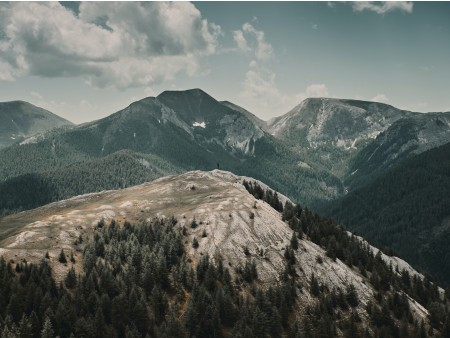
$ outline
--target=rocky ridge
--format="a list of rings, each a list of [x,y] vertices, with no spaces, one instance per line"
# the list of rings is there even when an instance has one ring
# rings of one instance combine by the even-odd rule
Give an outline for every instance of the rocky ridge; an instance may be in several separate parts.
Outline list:
[[[185,249],[194,265],[207,253],[213,261],[220,258],[229,267],[232,274],[236,274],[236,268],[243,267],[247,261],[255,262],[258,275],[258,283],[264,288],[278,283],[286,266],[284,251],[289,244],[293,231],[281,218],[281,214],[264,201],[255,199],[243,186],[242,181],[252,179],[217,170],[209,172],[195,171],[176,176],[168,176],[151,182],[121,190],[115,190],[78,196],[64,201],[56,202],[40,208],[5,217],[0,219],[0,228],[11,227],[0,235],[0,256],[17,261],[23,259],[32,262],[39,262],[47,251],[56,279],[61,280],[69,268],[56,261],[61,249],[74,252],[78,258],[83,254],[80,246],[75,243],[79,236],[91,236],[98,222],[102,219],[107,223],[113,220],[121,224],[126,221],[137,223],[158,217],[163,218],[174,216],[178,219],[177,228],[185,233]],[[366,318],[365,305],[374,298],[375,291],[367,280],[357,269],[349,267],[338,259],[333,260],[327,256],[324,249],[307,239],[299,239],[299,248],[295,253],[297,262],[296,273],[305,285],[315,278],[329,289],[354,286],[360,301],[357,310],[361,317]],[[410,298],[410,306],[418,320],[426,319],[428,311]],[[401,260],[382,256],[400,272],[405,268],[411,273],[416,273]],[[307,289],[303,289],[301,298],[305,305],[313,302],[313,297]],[[195,237],[200,244],[197,249],[191,246]],[[286,197],[280,195],[281,201],[289,201]]]

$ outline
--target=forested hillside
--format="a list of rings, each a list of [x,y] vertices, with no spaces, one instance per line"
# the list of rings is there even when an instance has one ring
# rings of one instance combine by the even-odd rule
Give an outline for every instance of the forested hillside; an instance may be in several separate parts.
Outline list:
[[[372,243],[380,247],[386,246],[392,248],[394,252],[412,264],[438,277],[442,281],[450,284],[450,221],[450,143],[446,145],[430,150],[402,163],[397,167],[389,171],[368,185],[353,192],[321,209],[321,212],[337,220],[354,232],[361,235]]]
[[[0,183],[0,216],[38,207],[49,203],[85,193],[124,188],[141,183],[151,181],[157,178],[171,174],[181,173],[181,169],[175,167],[169,163],[155,156],[144,154],[139,154],[124,150],[96,160],[88,160],[75,163],[60,169],[35,173],[26,174],[12,178]]]
[[[245,266],[231,266],[218,257],[203,256],[194,264],[185,246],[190,232],[206,226],[193,220],[190,229],[179,227],[175,218],[135,224],[99,221],[92,236],[79,236],[75,243],[75,252],[61,250],[57,258],[45,254],[38,265],[17,261],[0,260],[0,329],[3,336],[52,337],[84,336],[137,337],[151,336],[156,337],[342,337],[448,337],[450,333],[450,315],[448,311],[448,299],[442,296],[435,284],[404,272],[395,271],[355,237],[350,237],[343,229],[299,206],[287,203],[283,208],[282,217],[294,230],[290,243],[284,250],[286,268],[278,283],[267,288],[261,286],[254,253],[243,251]],[[314,264],[321,265],[326,260],[342,261],[351,268],[359,272],[376,292],[374,299],[363,306],[355,286],[331,289],[313,276],[307,284],[298,275],[304,263],[297,258],[306,237],[326,249],[326,257],[317,257]],[[418,321],[411,298],[429,309],[430,319]],[[50,264],[67,266],[67,274],[58,285],[54,280]],[[270,194],[256,185],[247,185],[252,193],[267,199]],[[194,239],[189,245],[196,251],[202,249],[202,244]],[[205,237],[216,235],[203,231]]]

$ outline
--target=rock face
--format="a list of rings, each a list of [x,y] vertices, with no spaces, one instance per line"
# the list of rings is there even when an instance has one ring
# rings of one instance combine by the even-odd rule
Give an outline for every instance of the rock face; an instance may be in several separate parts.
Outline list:
[[[170,176],[130,188],[84,195],[0,219],[0,254],[7,259],[25,259],[38,262],[48,250],[57,280],[66,274],[69,269],[56,261],[61,249],[77,252],[77,247],[73,244],[80,234],[90,236],[99,220],[103,218],[107,222],[115,219],[120,225],[125,221],[136,222],[148,220],[158,217],[177,217],[179,231],[185,231],[185,249],[194,265],[207,253],[213,260],[220,258],[230,267],[231,273],[248,262],[255,262],[260,286],[266,288],[279,282],[286,265],[284,250],[289,244],[293,231],[281,218],[281,214],[261,200],[256,200],[242,185],[243,180],[253,180],[223,171],[216,170],[209,172],[195,171],[176,176]],[[365,306],[373,297],[374,291],[366,278],[361,275],[357,269],[348,267],[338,259],[334,261],[327,257],[323,249],[307,239],[300,239],[299,248],[295,253],[298,264],[295,269],[300,280],[306,285],[315,276],[320,284],[325,286],[330,290],[354,285],[360,301],[358,311],[363,318],[367,317]],[[309,289],[304,289],[301,295],[304,306],[314,301]],[[419,319],[426,317],[427,312],[412,301],[410,306],[414,308]],[[404,269],[406,265],[393,259],[393,268]],[[192,246],[194,238],[200,243],[197,249]],[[287,201],[286,197],[280,195],[281,201]]]
[[[312,163],[317,163],[325,167],[342,180],[343,184],[350,190],[356,186],[365,184],[376,175],[405,159],[414,156],[427,150],[450,142],[450,113],[430,113],[424,114],[401,110],[386,104],[364,101],[324,98],[311,98],[305,100],[285,115],[268,121],[268,132],[291,145],[297,152],[302,154]]]
[[[71,125],[72,123],[48,111],[23,101],[13,101],[9,102],[0,102],[0,148],[2,148],[22,140],[35,134],[44,132],[51,129],[65,125]]]
[[[269,132],[278,137],[286,139],[290,138],[295,142],[307,143],[309,147],[315,148],[321,145],[330,144],[346,150],[357,149],[356,145],[367,140],[376,138],[380,132],[385,130],[396,121],[402,118],[415,115],[414,113],[397,109],[389,105],[373,102],[325,98],[310,98],[305,100],[285,115],[274,119],[269,122]]]

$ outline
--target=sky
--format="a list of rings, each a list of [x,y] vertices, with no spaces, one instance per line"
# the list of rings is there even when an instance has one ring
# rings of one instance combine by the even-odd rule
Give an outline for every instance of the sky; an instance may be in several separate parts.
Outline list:
[[[156,2],[63,2],[0,2],[0,101],[24,100],[49,110],[75,123],[91,121],[111,114],[144,97],[156,96],[165,90],[182,90],[199,87],[218,100],[228,100],[245,108],[264,120],[284,114],[308,97],[330,97],[376,101],[390,104],[398,108],[421,112],[450,111],[450,2]]]

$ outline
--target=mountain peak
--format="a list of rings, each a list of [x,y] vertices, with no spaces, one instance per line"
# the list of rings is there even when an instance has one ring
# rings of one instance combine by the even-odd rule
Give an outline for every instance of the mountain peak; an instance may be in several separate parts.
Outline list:
[[[164,91],[156,97],[159,99],[163,99],[169,97],[191,97],[196,98],[194,97],[200,98],[207,97],[207,98],[215,100],[214,98],[200,88],[191,88],[193,89],[181,90],[168,90]]]
[[[44,132],[51,129],[65,125],[71,125],[72,123],[44,109],[27,102],[26,101],[16,100],[17,101],[0,102],[0,148],[10,145],[32,135]]]

